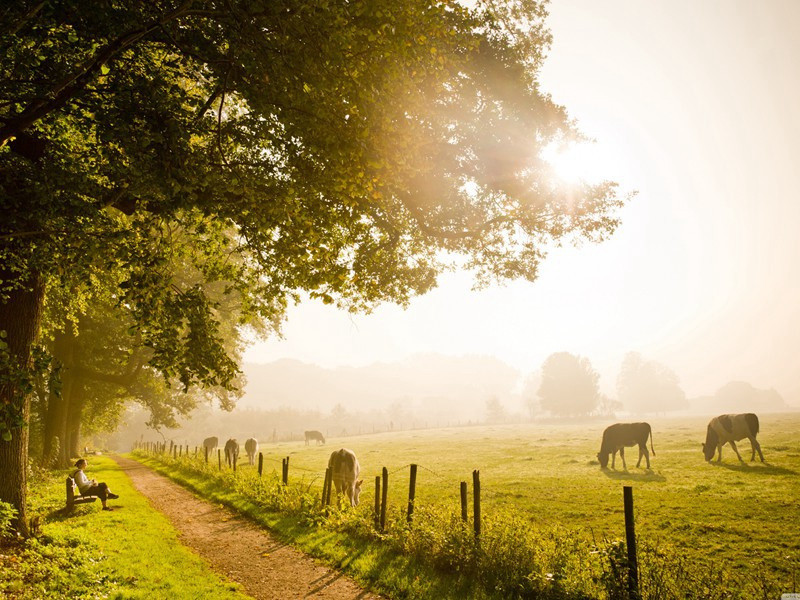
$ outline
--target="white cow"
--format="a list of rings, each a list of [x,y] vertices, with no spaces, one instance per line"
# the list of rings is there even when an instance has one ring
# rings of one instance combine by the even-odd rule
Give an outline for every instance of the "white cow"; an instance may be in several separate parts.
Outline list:
[[[332,453],[330,457],[328,466],[331,470],[332,481],[334,484],[338,495],[343,492],[347,497],[353,507],[357,506],[359,502],[359,497],[363,481],[358,479],[360,468],[358,461],[355,455],[351,450],[343,448]]]
[[[258,452],[258,448],[259,448],[257,440],[254,438],[248,438],[245,443],[245,449],[248,456],[249,465],[253,465],[255,462],[255,457]]]

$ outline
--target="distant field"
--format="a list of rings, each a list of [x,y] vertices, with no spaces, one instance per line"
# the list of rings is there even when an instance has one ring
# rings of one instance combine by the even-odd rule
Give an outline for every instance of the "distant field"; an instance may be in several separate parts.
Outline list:
[[[262,445],[266,471],[280,470],[280,457],[290,456],[290,481],[321,489],[321,481],[330,451],[343,446],[353,449],[359,458],[364,479],[363,510],[372,505],[375,477],[385,465],[390,473],[390,503],[403,506],[407,500],[409,463],[418,463],[417,504],[446,503],[459,507],[459,481],[468,481],[471,499],[473,469],[480,469],[484,515],[500,505],[516,509],[534,523],[546,525],[558,524],[581,532],[592,540],[623,538],[622,486],[633,485],[638,536],[652,544],[669,544],[683,551],[691,559],[716,559],[742,570],[755,559],[779,573],[790,574],[800,561],[800,414],[762,415],[759,437],[767,463],[749,463],[750,445],[746,440],[738,445],[747,465],[740,465],[729,445],[724,448],[721,465],[705,463],[701,450],[708,418],[651,418],[656,456],[651,458],[652,472],[635,468],[638,450],[627,450],[628,473],[622,471],[619,459],[616,471],[602,472],[595,458],[603,430],[610,422],[595,422],[578,425],[528,424],[388,433],[329,440],[327,446],[307,446],[298,442]]]

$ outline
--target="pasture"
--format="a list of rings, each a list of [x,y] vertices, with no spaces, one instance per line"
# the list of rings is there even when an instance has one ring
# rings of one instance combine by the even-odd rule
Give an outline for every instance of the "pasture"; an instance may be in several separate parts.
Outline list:
[[[606,422],[548,423],[409,431],[330,439],[325,446],[305,446],[304,441],[261,445],[265,470],[259,479],[256,466],[239,463],[236,473],[212,456],[207,465],[201,456],[152,456],[136,452],[147,463],[213,501],[227,504],[276,531],[280,536],[393,597],[440,600],[518,598],[559,599],[624,598],[624,532],[623,485],[633,486],[642,596],[647,600],[670,600],[674,598],[772,599],[795,587],[800,556],[797,498],[800,493],[800,443],[797,439],[800,414],[762,415],[759,439],[768,463],[739,464],[732,451],[723,450],[723,464],[706,464],[701,449],[708,418],[652,419],[655,450],[650,471],[635,468],[637,449],[629,449],[629,471],[602,471],[596,459]],[[361,503],[355,510],[323,510],[319,504],[329,453],[341,447],[351,448],[358,456],[364,481]],[[471,519],[472,471],[480,469],[483,529],[477,544],[471,526],[460,521],[460,481],[468,482]],[[377,533],[373,519],[374,482],[384,466],[390,472],[386,531]],[[409,528],[405,518],[411,462],[418,465],[414,522]],[[281,484],[282,459],[290,459],[288,488]],[[749,443],[739,448],[749,458]]]
[[[459,510],[459,481],[468,481],[471,502],[473,469],[480,469],[484,516],[499,508],[511,509],[538,526],[556,525],[576,530],[589,540],[624,538],[622,486],[633,485],[637,535],[652,545],[666,544],[696,561],[717,560],[744,571],[755,559],[787,575],[800,560],[800,506],[800,414],[762,415],[759,438],[767,461],[740,464],[730,447],[724,447],[722,464],[706,463],[701,450],[708,418],[651,418],[655,450],[651,471],[635,468],[637,448],[627,448],[628,472],[622,471],[619,459],[616,471],[601,471],[596,459],[605,422],[596,421],[577,424],[529,424],[412,431],[332,439],[324,446],[305,446],[302,442],[262,444],[265,471],[280,467],[280,457],[290,456],[290,482],[320,490],[329,452],[340,447],[352,448],[359,458],[364,489],[360,510],[368,511],[373,504],[374,479],[385,465],[389,471],[389,503],[399,507],[407,505],[410,463],[419,464],[415,505],[444,504]],[[746,440],[739,444],[741,455],[749,461],[750,447]],[[255,468],[240,464],[242,474]]]

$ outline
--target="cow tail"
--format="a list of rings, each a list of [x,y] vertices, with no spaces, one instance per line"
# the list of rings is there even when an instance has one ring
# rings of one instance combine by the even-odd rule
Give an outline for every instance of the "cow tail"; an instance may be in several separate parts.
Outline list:
[[[651,450],[654,457],[656,454],[653,445],[653,438],[652,429],[650,426],[650,436]]]
[[[758,434],[759,430],[759,420],[756,414],[748,413],[745,417],[752,436],[754,437]]]

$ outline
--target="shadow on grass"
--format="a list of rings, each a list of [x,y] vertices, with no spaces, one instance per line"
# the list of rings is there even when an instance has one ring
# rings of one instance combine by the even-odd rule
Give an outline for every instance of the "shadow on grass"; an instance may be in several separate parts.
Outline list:
[[[747,463],[728,463],[712,461],[710,464],[715,467],[722,468],[735,472],[744,473],[755,475],[763,475],[772,476],[776,475],[785,476],[790,476],[797,475],[797,471],[783,467],[773,465],[769,463],[755,463],[751,465]]]
[[[98,503],[95,509],[95,503],[91,503],[86,506],[76,507],[72,510],[68,510],[64,507],[52,511],[47,514],[45,518],[45,522],[64,522],[85,517],[89,512],[93,512],[96,510],[100,510]]]
[[[604,469],[603,472],[609,479],[616,480],[631,481],[643,483],[654,482],[665,482],[666,478],[662,475],[648,469],[640,472],[618,471],[608,469]]]

